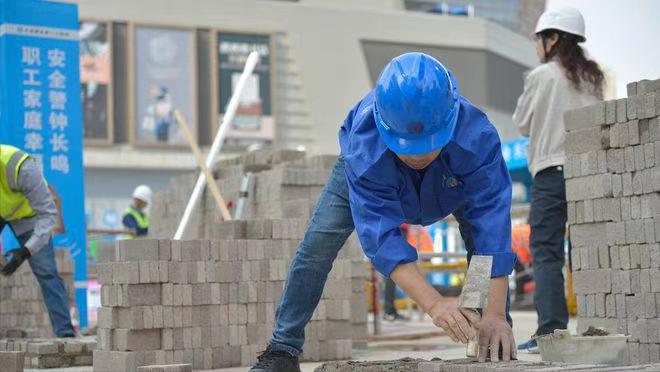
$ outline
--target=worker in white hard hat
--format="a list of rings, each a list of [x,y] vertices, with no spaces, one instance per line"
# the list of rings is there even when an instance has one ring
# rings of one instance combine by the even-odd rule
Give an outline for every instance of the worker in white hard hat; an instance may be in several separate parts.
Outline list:
[[[519,345],[518,349],[534,353],[538,352],[536,336],[552,333],[555,329],[567,329],[568,313],[564,290],[564,279],[562,271],[565,264],[564,243],[567,218],[567,208],[563,166],[565,162],[564,144],[565,140],[563,115],[565,111],[593,104],[602,99],[604,75],[596,62],[588,59],[579,43],[586,41],[584,20],[579,11],[573,8],[546,11],[540,16],[534,35],[536,50],[541,64],[526,75],[523,94],[519,98],[513,119],[522,135],[529,136],[528,165],[533,178],[529,223],[531,228],[530,243],[533,273],[536,284],[534,300],[538,316],[538,326],[531,340]]]
[[[129,230],[133,237],[141,237],[147,235],[149,226],[149,219],[146,210],[147,206],[151,204],[151,200],[152,192],[150,187],[145,185],[140,185],[135,188],[132,197],[133,197],[131,205],[126,210],[122,220],[124,227]]]

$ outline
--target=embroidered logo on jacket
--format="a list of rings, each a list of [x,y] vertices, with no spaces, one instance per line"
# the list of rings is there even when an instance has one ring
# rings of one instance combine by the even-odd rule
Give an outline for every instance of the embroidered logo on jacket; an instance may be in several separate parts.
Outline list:
[[[455,188],[458,184],[458,183],[457,179],[451,176],[443,175],[443,179],[444,187],[447,188]]]

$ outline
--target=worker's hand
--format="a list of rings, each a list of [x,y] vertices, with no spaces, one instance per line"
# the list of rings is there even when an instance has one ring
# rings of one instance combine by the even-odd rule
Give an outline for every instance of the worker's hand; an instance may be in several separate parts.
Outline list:
[[[451,339],[455,342],[467,343],[469,338],[474,337],[479,326],[480,318],[479,314],[469,310],[459,308],[457,299],[443,299],[438,301],[430,308],[428,313],[431,317],[435,325],[447,332]]]
[[[501,360],[508,361],[517,358],[517,353],[515,341],[510,326],[503,315],[485,313],[481,321],[479,331],[479,362],[485,362],[489,353],[491,361],[500,361],[500,345],[502,351]]]
[[[20,247],[20,248],[7,251],[4,256],[8,257],[11,256],[11,260],[9,261],[7,265],[2,268],[2,275],[9,276],[13,274],[27,259],[31,257],[30,251],[25,247]]]

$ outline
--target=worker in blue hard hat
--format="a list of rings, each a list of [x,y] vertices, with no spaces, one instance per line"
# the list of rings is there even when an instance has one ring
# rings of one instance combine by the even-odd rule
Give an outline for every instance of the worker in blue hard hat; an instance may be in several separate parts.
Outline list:
[[[350,234],[356,230],[365,253],[379,272],[393,279],[454,341],[466,343],[479,329],[480,361],[485,361],[489,352],[493,360],[515,358],[516,351],[508,309],[508,292],[507,277],[513,269],[515,256],[510,250],[510,227],[511,180],[501,153],[501,144],[496,130],[485,114],[459,94],[459,88],[450,71],[433,57],[422,53],[409,53],[394,58],[382,72],[376,86],[348,114],[339,132],[340,156],[319,198],[310,224],[290,266],[284,290],[275,315],[275,328],[267,349],[250,371],[299,371],[298,358],[304,344],[304,329],[319,302],[327,276],[339,251]],[[428,283],[415,264],[417,253],[401,233],[400,226],[404,223],[428,225],[444,218],[452,213],[458,222],[469,255],[489,255],[493,257],[492,278],[487,307],[481,316],[458,307],[456,300],[443,297]]]

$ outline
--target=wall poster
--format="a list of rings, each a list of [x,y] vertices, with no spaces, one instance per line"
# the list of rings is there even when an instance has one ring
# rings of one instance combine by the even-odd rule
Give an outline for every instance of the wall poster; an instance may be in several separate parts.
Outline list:
[[[177,109],[181,111],[192,132],[197,134],[196,59],[195,39],[193,30],[150,26],[134,26],[133,39],[134,94],[133,105],[133,142],[137,144],[166,145],[188,145],[174,118],[173,112]]]
[[[83,119],[83,127],[84,139],[89,143],[111,143],[113,138],[112,105],[112,81],[111,28],[110,23],[100,22],[82,21],[79,26],[80,46],[80,71]]]
[[[248,55],[253,51],[259,51],[260,61],[246,83],[237,112],[227,135],[226,143],[235,145],[244,146],[254,144],[271,145],[274,139],[275,129],[275,123],[272,111],[272,57],[271,36],[267,34],[253,34],[218,32],[216,48],[217,55],[218,99],[218,119],[215,125],[214,134],[222,120],[223,114],[245,65]]]

